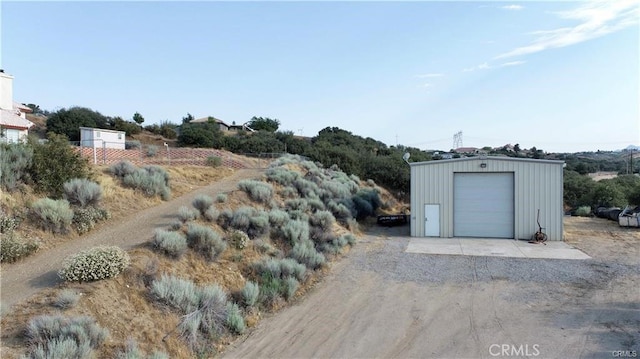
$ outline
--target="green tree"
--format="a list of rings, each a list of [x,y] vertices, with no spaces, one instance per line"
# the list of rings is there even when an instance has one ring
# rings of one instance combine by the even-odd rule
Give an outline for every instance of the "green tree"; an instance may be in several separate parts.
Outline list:
[[[130,136],[141,132],[141,127],[134,122],[126,121],[120,117],[115,117],[109,119],[111,126],[114,130],[123,131],[125,132],[126,136]]]
[[[71,141],[80,141],[80,127],[88,127],[108,129],[109,126],[107,117],[96,111],[83,107],[73,107],[68,109],[63,108],[55,112],[48,118],[46,123],[48,131],[66,136]]]
[[[248,123],[249,127],[257,131],[276,132],[280,125],[280,120],[274,119],[259,117],[254,116]]]
[[[133,116],[133,121],[140,125],[144,122],[144,118],[140,113],[136,112]]]
[[[576,208],[580,206],[589,206],[593,205],[593,193],[596,183],[589,176],[582,175],[575,171],[565,170],[564,173],[564,203],[572,208]]]
[[[29,140],[29,144],[33,149],[33,157],[31,167],[29,171],[35,186],[37,192],[44,193],[53,198],[61,198],[63,191],[63,184],[70,179],[79,178],[89,178],[91,175],[91,169],[88,160],[70,146],[65,136],[52,133],[48,133],[48,141],[42,144],[36,139],[32,137]]]
[[[627,199],[625,195],[622,191],[619,185],[618,185],[612,180],[605,179],[597,182],[593,191],[592,201],[595,206],[610,206],[623,207],[627,205]]]
[[[178,144],[181,146],[204,147],[209,148],[221,148],[224,143],[223,135],[218,125],[218,124],[212,122],[202,123],[187,123],[182,124],[178,140]]]
[[[188,112],[186,116],[182,118],[182,122],[183,124],[190,123],[195,118],[189,113]]]
[[[41,109],[39,105],[31,103],[27,104],[24,105],[28,107],[33,111],[33,114],[42,114],[44,113]]]

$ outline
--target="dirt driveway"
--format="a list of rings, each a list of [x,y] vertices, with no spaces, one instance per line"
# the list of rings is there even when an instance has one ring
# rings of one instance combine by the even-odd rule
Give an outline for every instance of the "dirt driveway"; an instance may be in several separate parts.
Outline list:
[[[640,265],[638,261],[640,231],[629,232],[612,226],[601,233],[594,229],[568,239],[592,256],[592,260],[563,260],[452,256],[404,253],[409,240],[395,237],[408,229],[382,230],[369,234],[331,270],[331,274],[311,294],[295,305],[261,322],[254,331],[237,341],[222,357],[229,358],[477,358],[512,357],[565,358],[597,358],[640,357]],[[585,228],[578,220],[566,218],[567,229]]]
[[[2,310],[9,310],[15,304],[30,297],[42,289],[52,287],[61,281],[57,274],[65,257],[98,245],[115,245],[127,250],[152,239],[155,228],[167,228],[177,217],[178,207],[183,206],[190,206],[194,198],[200,194],[214,195],[218,193],[231,191],[237,189],[237,182],[242,179],[259,177],[263,171],[256,169],[243,169],[237,171],[232,175],[212,184],[197,189],[180,197],[137,213],[135,221],[124,219],[119,223],[111,223],[74,241],[67,242],[54,248],[39,252],[17,263],[2,265],[0,293]]]

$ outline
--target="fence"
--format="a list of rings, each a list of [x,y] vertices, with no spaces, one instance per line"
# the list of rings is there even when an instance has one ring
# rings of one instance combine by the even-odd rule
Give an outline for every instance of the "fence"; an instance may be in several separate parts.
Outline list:
[[[250,168],[263,167],[267,166],[257,161],[250,163],[236,159],[234,155],[227,152],[214,149],[196,148],[189,148],[148,145],[139,145],[132,148],[111,148],[111,142],[102,141],[94,146],[77,142],[73,143],[82,156],[89,158],[92,163],[97,164],[107,165],[126,160],[138,165],[147,165],[151,164],[160,165],[199,165],[204,166],[208,165],[208,158],[213,157],[217,157],[221,159],[221,165],[227,167],[239,169],[242,168]]]

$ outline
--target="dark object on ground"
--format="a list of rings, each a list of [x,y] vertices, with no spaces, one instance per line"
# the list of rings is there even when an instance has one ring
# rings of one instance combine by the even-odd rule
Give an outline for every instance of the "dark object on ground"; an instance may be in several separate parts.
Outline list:
[[[618,215],[619,215],[622,210],[620,208],[616,207],[597,207],[595,211],[595,215],[600,218],[604,218],[613,220],[617,220]],[[614,217],[611,216],[613,211],[613,213]]]
[[[381,215],[377,217],[377,225],[388,226],[388,227],[393,226],[404,225],[408,223],[408,215]]]

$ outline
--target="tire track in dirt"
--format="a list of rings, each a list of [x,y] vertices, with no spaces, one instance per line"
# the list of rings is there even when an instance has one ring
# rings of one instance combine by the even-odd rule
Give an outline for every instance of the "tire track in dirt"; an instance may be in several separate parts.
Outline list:
[[[3,310],[8,310],[17,303],[30,297],[43,289],[52,287],[61,282],[57,274],[65,258],[82,250],[101,245],[115,245],[127,250],[150,240],[156,228],[166,228],[175,220],[177,211],[180,206],[191,206],[191,202],[197,195],[204,194],[211,195],[222,192],[227,192],[237,189],[237,182],[243,179],[259,177],[264,171],[259,169],[240,169],[229,176],[209,185],[197,189],[172,200],[136,213],[135,216],[120,219],[119,223],[108,223],[97,230],[72,241],[67,242],[53,248],[45,250],[16,263],[2,265],[0,272],[0,299]]]

